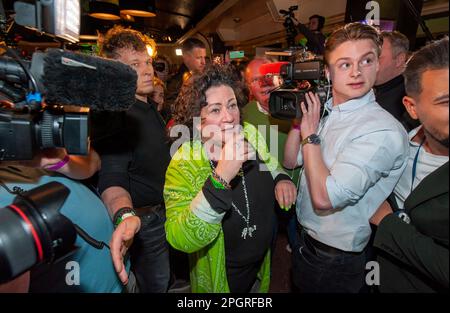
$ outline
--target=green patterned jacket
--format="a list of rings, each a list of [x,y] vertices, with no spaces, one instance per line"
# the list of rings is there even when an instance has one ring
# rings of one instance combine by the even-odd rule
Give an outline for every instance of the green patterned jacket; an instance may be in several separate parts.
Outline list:
[[[183,144],[174,155],[166,173],[164,193],[167,220],[165,226],[167,240],[174,248],[189,254],[191,288],[193,292],[203,293],[207,292],[222,293],[229,292],[229,288],[226,275],[225,260],[225,249],[224,236],[221,223],[225,213],[220,214],[213,210],[202,193],[202,188],[211,173],[210,163],[200,141],[190,141]],[[265,140],[252,124],[244,123],[244,136],[257,151],[259,156],[274,178],[282,172],[277,160],[269,154]],[[260,292],[267,292],[269,288],[270,276],[270,252],[269,250],[258,274],[260,282]]]

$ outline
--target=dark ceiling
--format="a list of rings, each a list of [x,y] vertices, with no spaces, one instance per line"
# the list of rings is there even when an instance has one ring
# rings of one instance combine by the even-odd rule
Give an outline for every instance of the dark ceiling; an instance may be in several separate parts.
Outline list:
[[[96,19],[88,16],[89,4],[89,0],[80,0],[82,15],[82,32],[86,31],[95,34],[95,30],[99,30],[100,32],[104,32],[117,23],[137,29],[150,36],[158,43],[173,43],[191,29],[219,4],[223,1],[221,0],[155,0],[156,16],[148,18],[134,17],[134,21],[129,21],[122,16],[121,20],[117,22]],[[13,14],[13,4],[16,0],[2,0],[6,13]],[[40,40],[44,39],[41,35]]]

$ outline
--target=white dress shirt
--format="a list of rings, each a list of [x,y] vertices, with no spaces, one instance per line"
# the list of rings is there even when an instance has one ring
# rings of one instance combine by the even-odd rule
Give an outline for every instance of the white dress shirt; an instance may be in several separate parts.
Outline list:
[[[425,150],[419,143],[412,141],[412,140],[421,128],[423,126],[420,126],[410,131],[409,136],[409,156],[406,168],[394,190],[395,197],[397,204],[401,210],[404,206],[404,202],[411,192],[423,179],[445,163],[449,161],[449,157],[447,156],[435,155],[425,151]],[[415,175],[414,176],[414,183],[412,183],[413,169],[414,160],[418,152]]]
[[[299,222],[313,238],[327,245],[346,251],[359,252],[363,250],[369,240],[371,232],[369,220],[384,200],[390,195],[404,170],[409,153],[407,133],[401,124],[389,113],[377,104],[374,93],[370,91],[361,98],[353,99],[333,107],[331,98],[325,105],[329,112],[328,116],[321,121],[318,133],[322,140],[321,147],[324,162],[330,172],[326,182],[326,187],[333,209],[329,210],[315,210],[312,204],[305,175],[302,173],[297,201],[297,214]],[[298,156],[298,164],[303,164],[301,151]]]

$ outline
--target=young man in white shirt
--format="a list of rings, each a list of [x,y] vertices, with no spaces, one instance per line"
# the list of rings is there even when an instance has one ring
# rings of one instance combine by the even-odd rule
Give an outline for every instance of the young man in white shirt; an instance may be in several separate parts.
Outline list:
[[[392,191],[405,167],[408,153],[408,142],[406,132],[400,123],[377,104],[372,90],[378,70],[378,59],[381,51],[382,39],[377,30],[370,26],[352,22],[335,31],[328,39],[325,48],[326,73],[332,82],[332,97],[325,105],[329,115],[320,122],[320,101],[317,95],[310,93],[306,94],[306,103],[300,103],[303,114],[300,129],[291,129],[285,149],[285,166],[304,165],[297,200],[297,217],[301,226],[299,246],[293,249],[293,278],[295,286],[302,292],[341,292],[356,293],[364,286],[365,251],[371,232],[369,219]]]

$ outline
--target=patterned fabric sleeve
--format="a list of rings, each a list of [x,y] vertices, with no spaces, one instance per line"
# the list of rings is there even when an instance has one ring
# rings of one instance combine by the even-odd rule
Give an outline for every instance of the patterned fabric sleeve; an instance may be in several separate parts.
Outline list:
[[[186,142],[174,155],[166,173],[166,179],[164,193],[167,220],[165,225],[167,240],[176,249],[189,253],[195,252],[209,244],[216,239],[221,229],[221,222],[225,212],[220,213],[211,208],[202,191],[203,187],[211,172],[209,163],[199,142]],[[244,128],[245,136],[250,144],[257,150],[259,156],[264,162],[260,171],[270,171],[274,179],[280,174],[285,174],[275,158],[269,153],[265,140],[253,125],[245,123]]]
[[[167,220],[165,225],[167,240],[174,248],[187,253],[191,253],[200,250],[215,240],[221,230],[221,222],[222,218],[225,213],[219,214],[210,207],[203,194],[202,188],[211,171],[209,163],[205,161],[203,157],[196,159],[194,157],[193,149],[190,143],[185,143],[174,156],[170,164],[166,173],[166,179],[164,193]],[[181,155],[183,149],[188,149],[189,153],[184,156]]]
[[[272,176],[274,180],[280,174],[286,174],[279,163],[275,157],[270,154],[267,145],[266,141],[262,135],[252,124],[244,122],[244,130],[245,136],[248,141],[256,150],[259,156],[263,162],[260,169],[262,171],[270,171]]]

